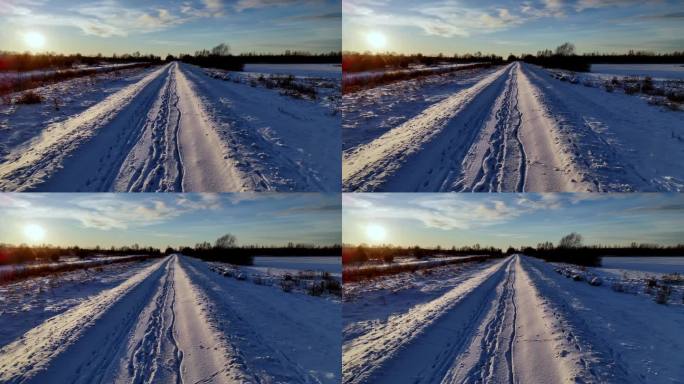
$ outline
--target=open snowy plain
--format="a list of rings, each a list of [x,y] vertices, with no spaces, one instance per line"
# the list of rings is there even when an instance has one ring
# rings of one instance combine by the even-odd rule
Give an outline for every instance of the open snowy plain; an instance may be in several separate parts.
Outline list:
[[[285,292],[279,288],[227,277],[215,272],[208,263],[181,255],[173,255],[160,259],[108,265],[98,270],[81,270],[27,279],[0,286],[0,382],[7,383],[132,383],[336,383],[340,381],[340,299],[328,296],[315,297],[297,292]]]
[[[343,310],[343,383],[682,383],[684,366],[678,356],[684,345],[684,334],[680,331],[684,320],[684,291],[676,284],[667,304],[656,303],[652,294],[645,293],[647,273],[660,285],[674,272],[684,273],[682,258],[668,258],[655,263],[660,266],[658,273],[642,270],[649,259],[607,260],[605,267],[578,269],[521,255],[515,255],[500,259],[438,267],[413,273],[403,273],[360,282],[345,284]],[[588,277],[600,277],[602,285],[588,284]],[[629,288],[622,290],[616,283]]]
[[[473,69],[397,82],[343,95],[343,188],[347,191],[433,192],[440,191],[545,192],[683,191],[684,187],[684,151],[684,113],[648,103],[647,98],[618,91],[609,92],[598,86],[559,76],[552,71],[521,62],[514,62],[505,66],[483,69]]]
[[[297,73],[287,83],[308,82],[306,95],[274,87],[268,88],[257,82],[231,81],[195,66],[174,62],[165,65],[144,69],[130,69],[73,79],[34,89],[44,100],[42,104],[20,105],[7,102],[0,106],[0,191],[160,191],[213,192],[258,191],[339,191],[340,174],[339,107],[339,70],[335,73],[329,66],[275,69],[271,66],[256,66],[257,70]],[[250,71],[232,76],[250,76]]]

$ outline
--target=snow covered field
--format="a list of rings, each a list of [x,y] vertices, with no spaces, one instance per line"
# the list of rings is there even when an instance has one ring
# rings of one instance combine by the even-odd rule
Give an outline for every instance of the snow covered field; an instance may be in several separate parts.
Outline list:
[[[649,104],[642,98],[560,81],[552,77],[550,71],[535,66],[516,62],[506,66],[400,82],[343,95],[343,190],[350,191],[513,191],[537,192],[680,191],[684,189],[684,170],[680,165],[684,158],[684,114]]]
[[[79,383],[144,382],[227,383],[334,383],[340,381],[340,301],[286,292],[274,288],[226,278],[211,271],[207,263],[183,256],[175,255],[158,260],[129,265],[121,264],[103,267],[102,271],[82,270],[0,286],[0,319],[4,325],[0,331],[0,382],[72,382]]]
[[[461,63],[457,64],[444,64],[431,66],[421,65],[415,65],[407,69],[400,69],[378,70],[345,73],[342,75],[344,84],[355,82],[362,79],[365,80],[371,80],[383,77],[383,76],[399,74],[418,75],[446,72],[458,68],[467,67],[480,64],[482,63]]]
[[[591,68],[591,72],[599,75],[608,76],[638,76],[643,77],[648,76],[659,79],[684,79],[684,64],[592,64]]]
[[[442,267],[357,283],[345,284],[343,310],[343,383],[432,383],[436,382],[559,383],[571,382],[648,383],[682,383],[684,367],[676,356],[684,346],[684,335],[679,330],[684,319],[682,305],[659,305],[646,296],[620,293],[605,286],[595,286],[568,278],[556,272],[553,264],[519,254],[504,259]]]
[[[208,76],[205,71],[197,67],[174,62],[160,67],[99,75],[94,79],[75,79],[35,89],[47,99],[39,105],[0,105],[0,190],[11,191],[168,191],[219,192],[266,190],[289,191],[333,191],[339,188],[340,173],[339,120],[335,101],[298,99],[280,94],[277,90],[224,81]],[[333,100],[335,91],[332,87],[328,92]]]
[[[341,65],[337,64],[246,64],[243,71],[248,73],[265,74],[269,74],[292,75],[298,77],[338,78],[338,79],[342,77]]]
[[[293,270],[301,271],[304,270],[309,270],[322,271],[337,274],[341,273],[342,266],[340,257],[318,257],[314,256],[280,257],[258,256],[254,258],[254,268],[271,268]]]

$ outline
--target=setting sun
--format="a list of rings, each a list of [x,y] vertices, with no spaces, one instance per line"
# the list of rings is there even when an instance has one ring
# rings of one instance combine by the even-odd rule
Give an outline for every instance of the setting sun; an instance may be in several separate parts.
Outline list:
[[[385,228],[379,225],[375,224],[371,224],[366,227],[366,234],[370,242],[378,243],[384,241],[386,237],[387,233]]]
[[[385,35],[379,32],[373,32],[367,33],[366,39],[369,45],[374,49],[379,50],[385,48],[387,43],[387,40]]]
[[[24,40],[27,45],[32,49],[42,49],[45,44],[45,38],[43,34],[33,31],[24,34]]]
[[[29,224],[24,227],[24,234],[27,240],[31,242],[38,242],[43,240],[45,236],[45,230],[42,226],[35,224]]]

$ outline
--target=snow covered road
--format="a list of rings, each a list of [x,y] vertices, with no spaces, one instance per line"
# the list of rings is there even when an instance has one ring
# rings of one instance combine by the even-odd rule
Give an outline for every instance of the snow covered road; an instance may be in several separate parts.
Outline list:
[[[8,344],[0,347],[0,381],[11,383],[27,382],[122,383],[174,382],[179,383],[330,383],[339,381],[339,339],[339,304],[323,299],[289,294],[253,284],[230,280],[210,271],[204,262],[175,254],[146,267],[117,286],[86,298],[79,304],[39,324]]]
[[[138,81],[118,90],[92,106],[74,115],[58,115],[39,130],[39,134],[10,148],[0,163],[0,190],[11,191],[157,191],[224,192],[265,190],[308,191],[325,191],[339,188],[339,165],[332,167],[336,159],[339,164],[339,139],[330,132],[339,129],[339,120],[313,101],[293,100],[272,90],[253,89],[247,85],[229,83],[206,76],[199,68],[175,62],[150,71]],[[231,111],[239,104],[240,114]]]
[[[684,184],[682,169],[675,164],[682,160],[681,141],[684,134],[681,114],[659,110],[636,97],[619,94],[610,94],[602,90],[552,79],[545,70],[531,65],[515,62],[479,78],[477,82],[429,106],[420,113],[369,141],[346,147],[343,156],[343,188],[347,191],[471,191],[568,192],[680,190]],[[383,124],[396,120],[401,121],[401,116],[384,116],[383,113],[399,114],[403,111],[377,110],[369,104],[355,119],[381,117]],[[371,98],[376,89],[363,91],[369,95],[354,95],[355,99]],[[355,126],[355,121],[345,121],[346,126]],[[388,95],[388,88],[376,91]],[[422,98],[430,99],[435,95],[425,94]],[[658,152],[659,145],[669,150]],[[357,133],[349,133],[350,137],[362,136]]]
[[[619,296],[607,288],[599,288],[573,281],[555,273],[551,264],[516,254],[502,260],[458,270],[450,278],[413,275],[415,280],[387,290],[386,305],[383,292],[358,290],[352,303],[344,304],[343,383],[523,383],[536,382],[563,383],[588,382],[663,383],[676,382],[683,369],[673,357],[683,338],[674,335],[677,322],[682,320],[682,311],[628,295]],[[450,288],[444,290],[447,279],[454,279]],[[642,342],[647,338],[654,341],[649,343]],[[395,286],[390,280],[384,285]]]

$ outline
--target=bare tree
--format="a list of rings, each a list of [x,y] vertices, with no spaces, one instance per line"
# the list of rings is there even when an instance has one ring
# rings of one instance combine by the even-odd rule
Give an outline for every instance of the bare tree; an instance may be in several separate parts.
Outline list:
[[[222,43],[212,48],[211,51],[212,55],[221,56],[227,56],[230,54],[230,50],[231,50],[229,45],[225,43]]]
[[[575,232],[573,232],[563,237],[562,237],[559,243],[559,248],[577,248],[581,247],[583,239],[581,235]]]
[[[557,47],[555,52],[557,55],[564,56],[571,56],[575,54],[575,48],[574,44],[567,42],[565,42],[565,43]]]
[[[228,233],[216,239],[215,246],[217,248],[232,248],[236,246],[237,240],[235,236],[229,233]]]

